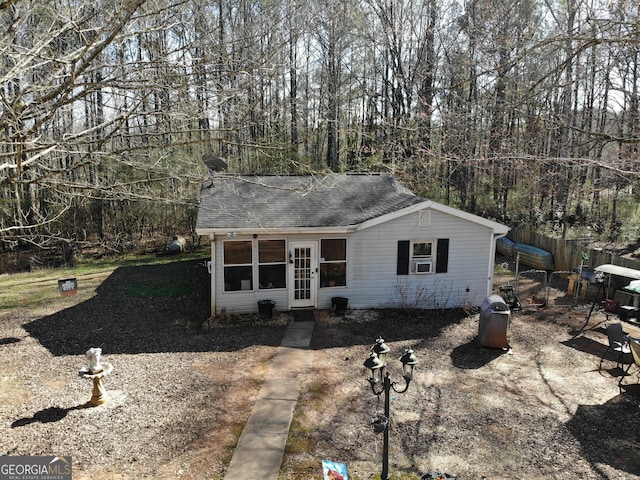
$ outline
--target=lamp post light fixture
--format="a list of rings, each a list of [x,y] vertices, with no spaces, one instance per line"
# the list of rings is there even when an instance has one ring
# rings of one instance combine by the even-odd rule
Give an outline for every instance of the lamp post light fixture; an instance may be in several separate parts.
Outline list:
[[[375,345],[371,349],[370,356],[365,360],[364,365],[367,369],[368,375],[368,379],[372,392],[379,397],[384,393],[384,417],[377,416],[373,421],[375,433],[383,433],[383,462],[382,467],[381,480],[388,480],[389,476],[388,460],[389,452],[390,397],[391,390],[397,393],[402,393],[406,392],[413,377],[413,370],[418,361],[412,349],[407,348],[399,360],[401,361],[403,369],[403,376],[405,383],[402,388],[396,388],[396,384],[391,379],[390,374],[386,368],[386,358],[387,354],[390,350],[381,337],[377,337]]]

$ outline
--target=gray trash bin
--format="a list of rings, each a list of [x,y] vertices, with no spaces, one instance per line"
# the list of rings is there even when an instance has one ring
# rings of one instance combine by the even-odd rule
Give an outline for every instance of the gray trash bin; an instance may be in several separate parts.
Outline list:
[[[509,307],[501,296],[497,295],[489,295],[481,305],[479,323],[478,341],[481,347],[494,348],[501,348],[505,349],[509,348],[510,322],[511,313]]]

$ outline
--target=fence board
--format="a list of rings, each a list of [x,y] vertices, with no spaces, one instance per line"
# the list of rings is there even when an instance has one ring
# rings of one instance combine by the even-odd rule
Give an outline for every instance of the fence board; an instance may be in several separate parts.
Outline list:
[[[552,253],[554,260],[554,266],[556,271],[570,271],[580,266],[582,259],[582,254],[586,252],[588,259],[584,265],[593,268],[599,265],[606,264],[612,264],[638,270],[640,270],[640,261],[633,259],[619,256],[610,251],[588,248],[582,245],[578,241],[572,240],[566,240],[549,238],[532,231],[512,228],[508,235],[509,238],[515,242],[532,245],[548,251]]]

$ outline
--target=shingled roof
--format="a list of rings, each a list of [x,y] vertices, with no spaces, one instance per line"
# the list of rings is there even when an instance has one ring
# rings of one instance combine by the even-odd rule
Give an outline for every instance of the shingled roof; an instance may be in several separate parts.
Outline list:
[[[215,175],[202,187],[196,230],[201,232],[219,229],[274,229],[278,230],[320,227],[342,227],[353,226],[425,201],[411,192],[389,174],[328,174],[324,175],[247,176],[241,175]]]

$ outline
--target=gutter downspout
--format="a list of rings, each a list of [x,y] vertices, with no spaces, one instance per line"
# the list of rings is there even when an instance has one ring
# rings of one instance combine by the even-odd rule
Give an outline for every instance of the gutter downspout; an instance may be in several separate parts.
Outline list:
[[[210,290],[210,318],[211,320],[215,319],[216,315],[216,284],[215,280],[216,276],[216,254],[215,256],[216,246],[215,235],[211,233],[210,237],[211,251]]]
[[[503,234],[499,234],[493,233],[493,241],[491,245],[491,253],[490,258],[492,259],[489,264],[488,277],[488,282],[487,295],[491,294],[493,286],[493,277],[495,268],[495,260],[497,240],[505,237],[509,232]]]

